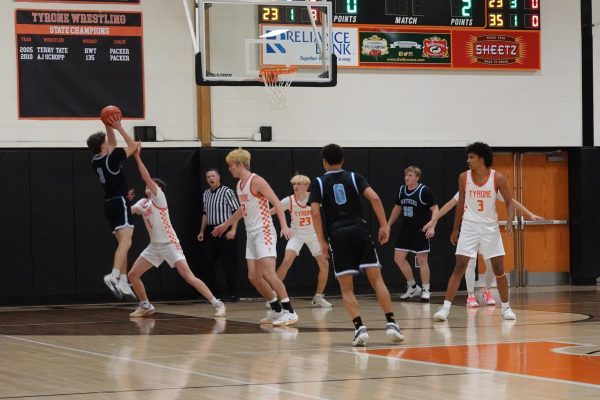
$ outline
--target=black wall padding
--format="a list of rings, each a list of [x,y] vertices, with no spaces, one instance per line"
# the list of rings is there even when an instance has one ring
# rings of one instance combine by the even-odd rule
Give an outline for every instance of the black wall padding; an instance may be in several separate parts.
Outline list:
[[[596,278],[600,276],[600,265],[598,261],[600,257],[600,246],[598,246],[598,225],[600,221],[600,210],[597,205],[600,194],[600,152],[599,148],[586,147],[569,151],[569,203],[570,225],[570,251],[571,279],[573,284],[596,284]]]
[[[411,165],[419,167],[422,171],[421,182],[429,187],[432,191],[436,200],[441,207],[445,201],[443,176],[439,172],[443,170],[443,150],[415,149],[376,149],[371,151],[371,183],[382,199],[388,219],[397,198],[400,186],[404,184],[404,169]],[[393,225],[389,244],[383,247],[379,252],[380,260],[384,267],[384,277],[389,287],[403,291],[406,281],[394,261],[394,249],[397,233],[401,222],[401,218]],[[446,249],[447,235],[443,229],[436,229],[436,235],[431,241],[432,250],[428,258],[431,272],[431,284],[436,287],[443,287],[447,281],[446,275],[444,255]],[[419,272],[415,270],[414,275],[418,282],[421,282]],[[412,254],[409,259],[414,267]],[[377,226],[375,218],[373,218],[373,225]]]
[[[30,171],[32,230],[33,289],[35,295],[63,295],[75,293],[76,289],[75,260],[75,238],[73,210],[73,160],[72,151],[31,151],[30,156]]]
[[[0,181],[3,187],[3,194],[0,198],[0,239],[2,249],[3,259],[0,265],[0,296],[28,296],[33,294],[32,265],[32,259],[30,185],[29,156],[28,151],[8,151],[0,151]]]

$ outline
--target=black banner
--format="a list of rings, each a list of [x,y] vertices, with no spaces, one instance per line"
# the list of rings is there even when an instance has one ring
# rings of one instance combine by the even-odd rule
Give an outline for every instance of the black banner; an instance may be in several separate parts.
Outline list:
[[[97,118],[101,109],[108,104],[116,105],[122,110],[124,118],[145,118],[143,72],[142,17],[140,12],[38,10],[16,10],[16,31],[19,83],[19,118]]]

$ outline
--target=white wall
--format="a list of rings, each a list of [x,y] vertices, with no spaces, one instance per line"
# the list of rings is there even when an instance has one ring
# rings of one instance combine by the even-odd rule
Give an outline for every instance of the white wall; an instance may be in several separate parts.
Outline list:
[[[86,136],[103,127],[99,121],[79,121],[57,120],[50,121],[30,120],[18,120],[16,57],[14,23],[14,12],[15,8],[30,9],[56,9],[141,11],[143,15],[143,32],[146,115],[146,120],[124,121],[123,126],[131,132],[134,125],[156,125],[158,138],[167,141],[196,140],[196,88],[194,82],[194,70],[193,47],[186,23],[184,9],[180,0],[142,0],[141,5],[129,6],[104,4],[26,3],[15,3],[9,0],[1,0],[0,5],[0,55],[0,72],[0,147],[23,146],[85,146]]]
[[[212,88],[213,135],[222,138],[241,138],[251,136],[262,125],[273,126],[273,146],[318,145],[333,141],[349,146],[462,146],[475,140],[482,140],[496,146],[581,146],[581,41],[579,0],[543,0],[541,13],[542,29],[542,70],[538,72],[488,72],[401,70],[340,70],[337,88],[289,88],[289,110],[282,113],[271,112],[263,88],[217,87]],[[239,144],[221,140],[212,143],[226,145]]]
[[[234,140],[215,140],[212,145],[253,145],[247,142],[238,143],[235,138],[252,136],[262,124],[272,126],[274,142],[254,145],[285,146],[317,146],[334,141],[346,146],[462,146],[474,140],[484,140],[495,146],[581,146],[581,66],[580,9],[578,0],[543,0],[542,5],[542,70],[538,72],[482,72],[402,70],[340,70],[336,88],[291,88],[289,94],[290,110],[282,113],[271,112],[263,89],[254,87],[212,87],[213,135]],[[136,125],[157,125],[161,145],[181,145],[196,138],[196,108],[193,53],[182,5],[179,0],[143,0],[139,6],[50,3],[18,3],[2,0],[0,6],[0,74],[0,147],[23,146],[82,146],[88,134],[102,127],[94,121],[46,121],[18,120],[14,22],[14,8],[47,8],[139,10],[143,11],[146,103],[147,120],[125,122],[126,129]],[[600,100],[596,100],[596,130],[600,133]],[[600,56],[600,40],[596,40],[596,61]],[[600,93],[600,84],[596,83],[596,93]],[[594,7],[596,17],[600,7]]]

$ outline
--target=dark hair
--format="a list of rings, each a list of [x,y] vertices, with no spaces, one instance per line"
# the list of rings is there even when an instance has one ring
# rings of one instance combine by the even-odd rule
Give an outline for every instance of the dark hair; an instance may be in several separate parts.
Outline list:
[[[91,153],[97,154],[101,152],[101,147],[103,143],[104,143],[106,138],[106,134],[103,132],[98,132],[89,136],[87,140],[87,144],[88,148],[93,152]]]
[[[166,188],[166,183],[164,181],[159,178],[155,178],[157,177],[151,179],[160,187],[160,188],[163,192]]]
[[[488,144],[481,142],[476,142],[471,144],[466,147],[466,152],[467,154],[471,153],[475,154],[484,159],[485,166],[489,168],[493,163],[493,152],[491,148]]]
[[[212,171],[216,172],[218,176],[219,175],[220,177],[220,173],[218,169],[214,167],[211,167],[207,169],[206,168],[205,175]]]
[[[324,146],[321,152],[322,157],[328,164],[332,165],[336,165],[341,164],[344,160],[344,153],[343,148],[336,144],[329,144]]]

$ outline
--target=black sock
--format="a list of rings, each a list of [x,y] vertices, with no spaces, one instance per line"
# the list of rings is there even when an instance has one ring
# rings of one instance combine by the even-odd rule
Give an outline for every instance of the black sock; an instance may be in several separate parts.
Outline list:
[[[290,301],[286,301],[281,303],[283,309],[289,312],[290,313],[294,313],[294,311],[293,309]]]
[[[362,320],[360,316],[357,317],[352,320],[352,321],[355,327],[355,329],[357,329],[362,326],[363,326],[363,324]]]
[[[391,313],[386,313],[385,316],[388,323],[395,323],[394,314],[393,312],[389,312]]]
[[[281,312],[282,310],[282,305],[279,300],[275,300],[277,301],[271,302],[268,304],[270,305],[272,310],[276,312]]]

